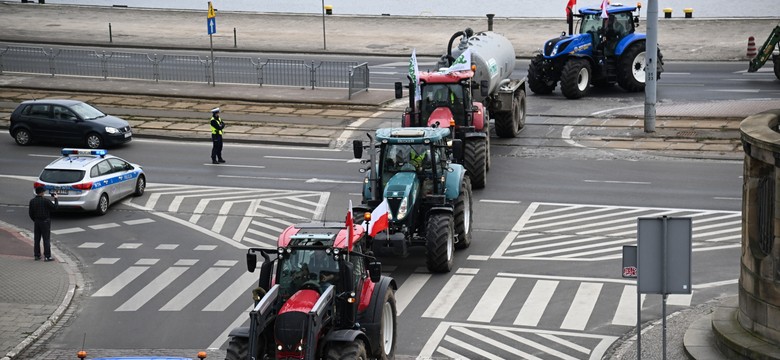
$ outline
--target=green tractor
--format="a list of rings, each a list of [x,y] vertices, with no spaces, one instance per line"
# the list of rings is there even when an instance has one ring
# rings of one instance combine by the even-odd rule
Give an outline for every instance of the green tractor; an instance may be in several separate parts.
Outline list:
[[[362,204],[352,209],[358,221],[372,217],[364,215],[387,206],[387,228],[383,234],[374,234],[371,247],[377,255],[387,254],[407,256],[409,246],[422,246],[426,247],[426,265],[431,272],[449,272],[453,267],[454,249],[465,249],[471,244],[472,204],[471,182],[462,165],[452,163],[451,158],[462,158],[463,148],[461,140],[452,140],[449,128],[410,127],[406,128],[388,128],[375,130],[375,139],[369,135],[369,143],[366,147],[361,140],[354,140],[353,147],[355,158],[361,158],[365,148],[370,158],[360,161],[369,166],[360,170],[365,174]]]
[[[780,24],[773,29],[773,30],[765,42],[758,51],[756,56],[750,60],[748,72],[755,72],[765,64],[770,57],[772,58],[774,65],[774,73],[777,78],[780,79],[780,55],[775,55],[774,52],[775,48],[780,42]]]

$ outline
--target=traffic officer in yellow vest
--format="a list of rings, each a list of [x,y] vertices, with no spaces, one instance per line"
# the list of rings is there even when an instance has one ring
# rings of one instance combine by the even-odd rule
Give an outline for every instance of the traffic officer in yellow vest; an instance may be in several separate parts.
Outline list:
[[[214,164],[225,163],[226,161],[222,158],[223,138],[223,130],[225,125],[219,115],[220,111],[220,108],[215,108],[211,110],[212,114],[210,121],[211,130],[211,134],[213,145],[211,155],[212,163]]]

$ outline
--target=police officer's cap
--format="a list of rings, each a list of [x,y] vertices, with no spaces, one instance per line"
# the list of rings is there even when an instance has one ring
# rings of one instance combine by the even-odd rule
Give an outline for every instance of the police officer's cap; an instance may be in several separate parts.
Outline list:
[[[220,108],[218,107],[213,109],[210,111],[213,113],[218,113],[220,112]]]

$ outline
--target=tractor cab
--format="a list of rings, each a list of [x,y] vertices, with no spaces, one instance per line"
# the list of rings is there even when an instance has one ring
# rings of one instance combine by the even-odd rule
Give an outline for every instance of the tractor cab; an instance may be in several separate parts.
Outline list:
[[[635,25],[638,24],[638,17],[632,13],[638,8],[619,5],[611,5],[607,10],[608,15],[607,19],[602,18],[601,9],[594,8],[580,9],[579,22],[579,34],[587,34],[595,51],[604,51],[608,54],[614,53],[615,48],[620,40],[635,32]]]
[[[426,83],[421,89],[421,99],[420,106],[421,118],[429,120],[427,126],[437,122],[439,127],[450,127],[450,118],[457,124],[464,127],[466,123],[466,104],[471,104],[470,95],[466,90],[469,87],[454,83]]]

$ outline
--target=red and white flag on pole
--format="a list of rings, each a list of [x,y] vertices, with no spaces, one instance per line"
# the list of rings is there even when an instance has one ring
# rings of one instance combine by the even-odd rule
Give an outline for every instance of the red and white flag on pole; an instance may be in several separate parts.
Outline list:
[[[348,243],[348,251],[352,251],[353,243],[353,234],[354,228],[353,223],[352,202],[350,198],[349,202],[349,206],[348,211],[346,217],[347,237]]]
[[[607,7],[608,9],[609,4],[609,0],[602,0],[601,9],[602,10],[601,17],[605,19],[608,18]]]
[[[574,5],[576,5],[576,0],[569,0],[567,5],[566,10],[567,18],[570,14],[571,16],[571,12]]]
[[[374,237],[380,232],[389,228],[388,216],[389,206],[386,198],[384,198],[381,204],[373,210],[371,214],[371,218],[368,229],[369,236]]]

